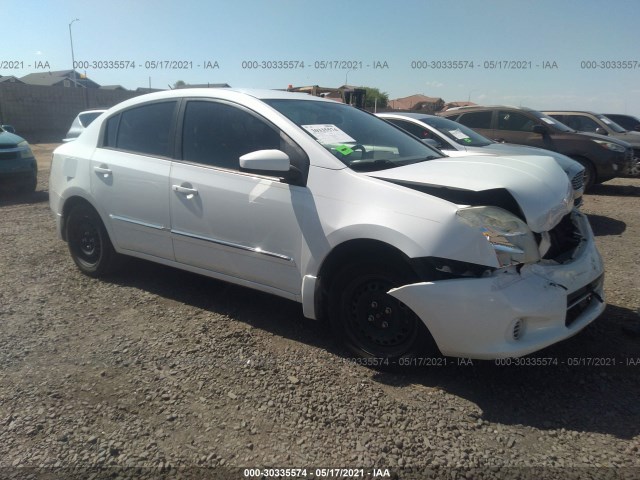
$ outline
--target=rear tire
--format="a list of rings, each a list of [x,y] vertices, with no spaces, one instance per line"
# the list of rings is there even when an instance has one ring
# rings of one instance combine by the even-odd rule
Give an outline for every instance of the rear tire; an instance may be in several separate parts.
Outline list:
[[[115,270],[119,263],[119,256],[115,251],[102,221],[96,211],[88,205],[81,204],[73,207],[67,217],[66,224],[66,236],[71,256],[78,267],[85,274],[92,277],[98,277],[108,274]]]
[[[425,353],[431,348],[431,352],[440,355],[426,327],[416,314],[401,302],[386,293],[390,289],[411,283],[414,279],[414,275],[394,265],[365,263],[355,263],[347,266],[334,276],[329,295],[329,316],[332,329],[337,338],[341,340],[347,348],[359,358],[371,360],[370,366],[394,367],[412,364],[409,360]]]

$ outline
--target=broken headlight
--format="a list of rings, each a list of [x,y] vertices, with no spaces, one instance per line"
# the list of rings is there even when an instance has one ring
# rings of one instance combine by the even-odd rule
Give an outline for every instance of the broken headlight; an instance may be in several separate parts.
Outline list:
[[[498,207],[486,206],[462,208],[456,213],[463,222],[478,229],[494,249],[498,262],[501,267],[518,264],[535,262],[540,259],[538,246],[533,233],[525,222],[511,213]]]

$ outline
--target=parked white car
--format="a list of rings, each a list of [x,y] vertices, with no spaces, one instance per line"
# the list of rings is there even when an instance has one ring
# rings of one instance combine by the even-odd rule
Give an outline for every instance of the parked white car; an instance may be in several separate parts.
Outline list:
[[[398,364],[415,357],[433,355],[435,346],[445,355],[487,359],[528,354],[577,333],[603,312],[603,264],[586,217],[573,207],[571,184],[558,165],[549,157],[447,157],[408,134],[370,114],[350,106],[302,94],[226,89],[183,89],[146,95],[121,103],[94,121],[77,140],[60,146],[53,154],[49,191],[60,237],[67,241],[73,259],[82,272],[95,277],[109,273],[122,255],[139,257],[271,293],[300,302],[305,316],[316,319],[327,317],[339,338],[357,355],[387,364]]]

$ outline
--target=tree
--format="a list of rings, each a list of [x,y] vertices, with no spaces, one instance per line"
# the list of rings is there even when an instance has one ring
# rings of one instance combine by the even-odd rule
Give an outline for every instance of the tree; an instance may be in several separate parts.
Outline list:
[[[174,88],[181,88],[187,85],[186,84],[183,80],[178,80],[178,81],[174,83]]]
[[[373,109],[375,107],[378,109],[383,109],[387,107],[389,98],[388,94],[385,92],[380,92],[379,88],[369,87],[363,87],[366,91],[365,107]]]

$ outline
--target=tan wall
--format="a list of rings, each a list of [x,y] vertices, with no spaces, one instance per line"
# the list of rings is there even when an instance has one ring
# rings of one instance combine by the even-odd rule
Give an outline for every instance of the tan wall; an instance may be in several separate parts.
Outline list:
[[[125,100],[142,94],[135,91],[128,91],[57,87],[38,86],[4,82],[0,84],[0,121],[4,124],[9,124],[15,127],[16,133],[32,143],[60,142],[64,137],[76,115],[81,111],[85,110],[111,107]]]

